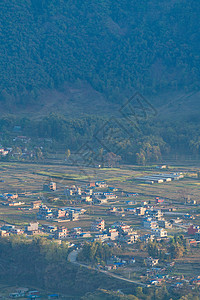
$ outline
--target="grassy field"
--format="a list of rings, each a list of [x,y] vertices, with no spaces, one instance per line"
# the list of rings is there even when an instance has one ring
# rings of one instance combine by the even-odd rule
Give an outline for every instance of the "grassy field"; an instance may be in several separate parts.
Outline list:
[[[27,207],[29,206],[31,201],[43,197],[43,201],[48,203],[48,197],[58,197],[63,200],[65,197],[63,192],[65,186],[74,184],[79,185],[87,184],[90,180],[105,180],[111,186],[117,187],[120,190],[139,193],[139,196],[131,198],[139,203],[143,201],[150,201],[153,203],[156,196],[164,197],[170,203],[176,205],[179,210],[185,213],[195,211],[197,211],[198,207],[184,206],[183,194],[187,194],[193,200],[199,200],[200,188],[200,180],[197,179],[194,167],[171,167],[169,171],[181,171],[188,175],[183,179],[179,181],[161,184],[150,185],[136,181],[136,177],[150,174],[160,173],[154,168],[149,166],[145,167],[133,166],[122,166],[119,168],[106,168],[100,169],[84,168],[80,169],[75,167],[59,164],[48,165],[15,163],[0,163],[0,179],[4,182],[0,182],[0,193],[20,193],[31,192],[31,195],[25,196],[20,196],[19,200],[24,201]],[[130,207],[125,202],[132,199],[123,197],[118,192],[118,197],[116,201],[111,202],[103,206],[91,206],[85,205],[89,213],[84,216],[82,220],[76,222],[77,226],[89,227],[91,220],[99,216],[104,217],[109,224],[115,221],[116,217],[108,217],[105,211],[112,202],[112,206],[119,206],[125,208]],[[0,220],[4,222],[11,222],[15,224],[19,224],[27,223],[37,218],[35,212],[22,210],[17,207],[0,206]],[[57,191],[50,194],[43,193],[43,184],[52,178],[57,184]],[[129,223],[135,224],[134,216],[128,215],[126,218]],[[60,206],[55,203],[48,205],[56,207]],[[68,227],[74,226],[71,222],[67,222]]]

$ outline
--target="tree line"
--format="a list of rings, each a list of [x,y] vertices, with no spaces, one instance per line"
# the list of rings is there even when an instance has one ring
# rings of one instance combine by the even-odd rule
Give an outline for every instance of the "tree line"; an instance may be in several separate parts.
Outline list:
[[[133,163],[144,165],[159,162],[167,156],[184,155],[190,155],[194,158],[199,158],[200,148],[200,143],[199,139],[200,133],[200,128],[197,122],[163,122],[158,119],[141,120],[139,130],[123,119],[121,121],[127,129],[122,128],[120,124],[109,122],[110,119],[106,117],[99,117],[87,116],[83,118],[70,119],[56,113],[52,113],[40,120],[33,120],[26,118],[16,118],[12,116],[5,116],[0,119],[1,142],[3,146],[11,147],[11,146],[26,147],[23,143],[20,144],[12,141],[16,135],[24,135],[30,137],[32,142],[26,145],[27,148],[30,145],[34,147],[35,157],[40,157],[45,156],[45,151],[61,151],[66,154],[67,160],[71,154],[83,151],[87,152],[90,160],[100,164],[104,161],[111,165],[114,160],[116,165],[118,162]],[[20,133],[14,133],[13,129],[17,123],[21,129]],[[41,142],[49,138],[52,143],[46,143],[45,147]],[[109,124],[105,131],[103,128],[105,124]],[[44,147],[44,149],[39,148],[41,143]],[[84,150],[79,151],[83,147]]]

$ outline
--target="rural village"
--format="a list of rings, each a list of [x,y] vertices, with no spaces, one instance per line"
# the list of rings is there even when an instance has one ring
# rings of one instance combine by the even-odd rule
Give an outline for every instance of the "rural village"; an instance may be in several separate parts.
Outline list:
[[[59,244],[65,243],[69,249],[68,261],[74,264],[124,280],[131,282],[139,286],[152,287],[166,285],[168,289],[196,289],[200,283],[200,265],[199,261],[200,229],[199,175],[197,168],[183,166],[179,167],[163,165],[142,167],[138,166],[98,167],[94,173],[94,168],[85,168],[86,172],[77,167],[64,164],[46,165],[2,162],[0,166],[1,170],[0,187],[0,193],[1,214],[0,219],[1,227],[0,231],[1,239],[14,235],[29,239],[33,239],[39,237],[47,239]],[[108,247],[113,255],[104,259],[98,258],[89,260],[88,256],[83,255],[94,244]],[[9,294],[10,298],[26,297],[33,299],[40,297],[40,292],[24,288],[14,290]],[[60,298],[58,294],[50,294],[47,299],[55,299]]]

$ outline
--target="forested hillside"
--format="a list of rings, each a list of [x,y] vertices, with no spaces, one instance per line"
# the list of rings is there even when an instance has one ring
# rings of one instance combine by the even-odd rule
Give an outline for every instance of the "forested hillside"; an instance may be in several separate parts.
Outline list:
[[[168,300],[173,299],[182,300],[182,295],[184,292],[182,289],[175,291],[168,292],[165,286],[158,289],[137,287],[137,286],[125,281],[118,280],[93,270],[89,270],[75,266],[67,261],[67,256],[70,250],[62,242],[62,245],[40,238],[35,238],[31,240],[18,236],[12,236],[12,237],[0,239],[0,279],[2,283],[13,286],[14,285],[18,286],[22,285],[36,289],[37,288],[51,292],[58,292],[65,295],[71,299],[89,299],[96,300],[100,299],[143,300],[151,300],[155,299],[164,300]],[[195,290],[183,299],[198,299],[198,290]],[[123,290],[124,294],[118,291]]]
[[[1,75],[0,88],[0,98],[8,107],[14,103],[21,104],[22,106],[33,105],[37,102],[42,91],[60,90],[66,84],[72,83],[89,85],[94,90],[102,94],[105,99],[112,102],[119,102],[134,89],[151,94],[168,90],[183,90],[188,91],[198,89],[200,80],[199,59],[199,52],[200,40],[198,34],[200,9],[199,0],[171,0],[167,1],[159,0],[142,0],[138,1],[120,0],[115,1],[81,0],[12,0],[10,1],[2,1],[0,5],[0,37],[1,41],[0,54],[0,71]],[[93,96],[90,101],[95,101]]]

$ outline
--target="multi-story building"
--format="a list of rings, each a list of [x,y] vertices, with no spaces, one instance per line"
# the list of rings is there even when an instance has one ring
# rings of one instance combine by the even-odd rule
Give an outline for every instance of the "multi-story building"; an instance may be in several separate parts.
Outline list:
[[[147,215],[155,220],[161,220],[161,219],[163,215],[163,214],[160,209],[151,209],[146,211],[146,215]]]
[[[62,226],[58,228],[55,233],[54,237],[57,239],[65,239],[68,235],[68,229],[66,227]]]
[[[80,213],[74,210],[70,210],[68,213],[69,219],[72,221],[78,220],[79,218]]]
[[[163,238],[167,237],[167,231],[163,228],[159,229],[156,229],[152,230],[152,234],[154,234],[156,238]]]
[[[150,241],[153,241],[155,237],[154,234],[146,234],[142,236],[140,236],[140,240],[143,242],[147,242],[146,243]]]
[[[98,219],[94,221],[91,226],[91,230],[94,231],[103,231],[105,228],[105,221],[102,219]]]
[[[46,220],[51,219],[53,218],[53,214],[52,210],[45,205],[41,205],[39,208],[39,213],[38,211],[37,218],[39,219]]]
[[[39,209],[40,205],[41,207],[42,201],[40,200],[35,201],[31,202],[31,208],[34,209]]]
[[[44,184],[43,187],[43,191],[49,192],[52,191],[56,191],[56,183],[51,181],[52,182],[47,183],[49,184]]]
[[[39,233],[39,229],[38,227],[39,223],[37,222],[33,223],[31,223],[27,226],[25,226],[25,233],[29,235],[35,235]]]
[[[58,218],[65,218],[66,214],[66,211],[63,209],[58,209],[55,213],[55,217]]]
[[[118,233],[117,229],[113,228],[111,228],[109,229],[107,234],[109,239],[112,240],[114,240],[118,238],[119,232]]]
[[[158,220],[158,226],[164,228],[172,228],[172,224],[169,222],[163,219],[164,220]]]
[[[136,213],[138,216],[142,216],[145,215],[146,209],[145,207],[137,207],[136,209]]]
[[[143,221],[144,228],[149,229],[156,229],[158,226],[157,221],[153,220],[151,219],[153,218],[148,218]]]

